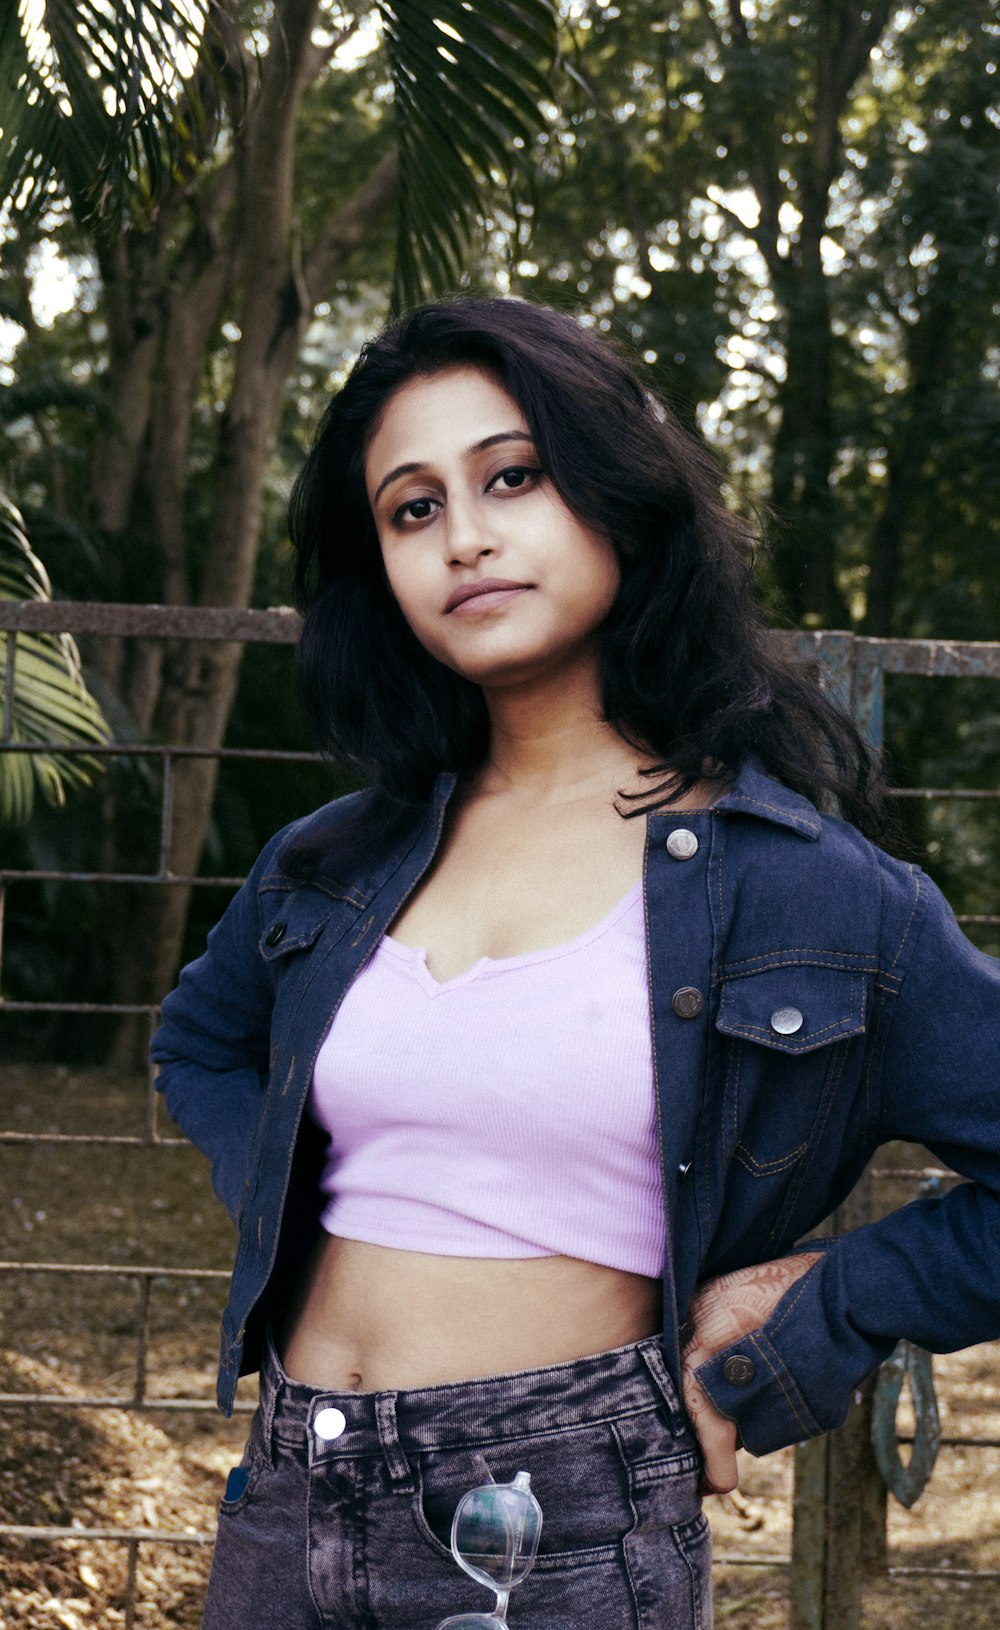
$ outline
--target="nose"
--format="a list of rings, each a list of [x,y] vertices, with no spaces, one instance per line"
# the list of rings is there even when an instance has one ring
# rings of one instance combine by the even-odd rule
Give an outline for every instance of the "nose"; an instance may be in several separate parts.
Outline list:
[[[453,497],[447,506],[444,539],[446,557],[451,564],[471,564],[481,557],[495,552],[495,541],[492,537],[482,515],[470,501]]]

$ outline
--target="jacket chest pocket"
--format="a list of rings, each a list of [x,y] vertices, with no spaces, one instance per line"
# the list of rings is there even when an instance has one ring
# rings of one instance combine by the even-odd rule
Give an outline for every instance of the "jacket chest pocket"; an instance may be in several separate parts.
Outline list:
[[[867,979],[860,971],[797,964],[771,968],[727,981],[723,987],[715,1028],[726,1038],[723,1139],[726,1163],[737,1162],[758,1184],[782,1177],[800,1163],[822,1134],[849,1059],[856,1058],[857,1040],[865,1034]]]
[[[276,989],[302,964],[304,954],[310,952],[322,933],[327,947],[338,941],[350,930],[356,929],[361,915],[355,906],[343,900],[336,900],[310,889],[286,892],[271,891],[262,897],[262,925],[258,943],[259,954],[267,966]]]

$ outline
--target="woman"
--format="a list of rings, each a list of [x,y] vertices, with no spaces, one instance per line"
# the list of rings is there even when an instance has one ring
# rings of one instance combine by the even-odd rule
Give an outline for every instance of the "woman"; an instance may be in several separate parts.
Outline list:
[[[223,1333],[219,1401],[229,1410],[238,1374],[262,1364],[261,1409],[223,1502],[205,1625],[430,1630],[448,1615],[489,1608],[448,1552],[451,1518],[464,1491],[527,1469],[544,1514],[541,1551],[510,1612],[527,1629],[686,1630],[711,1624],[708,1535],[699,1495],[737,1486],[736,1445],[760,1454],[839,1424],[857,1384],[904,1336],[944,1351],[1000,1334],[995,1283],[1000,971],[964,939],[934,885],[872,845],[880,820],[878,776],[849,720],[777,655],[753,598],[748,534],[724,507],[712,461],[608,344],[560,314],[516,302],[474,300],[419,308],[369,345],[330,408],[293,496],[303,695],[326,751],[370,785],[279,832],[165,1007],[154,1049],[171,1115],[204,1150],[241,1235]],[[877,1143],[900,1136],[922,1141],[973,1181],[847,1236],[795,1247],[848,1192]]]

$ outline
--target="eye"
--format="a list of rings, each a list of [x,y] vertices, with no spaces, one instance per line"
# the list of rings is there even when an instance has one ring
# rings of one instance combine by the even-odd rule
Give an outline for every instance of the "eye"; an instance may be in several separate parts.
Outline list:
[[[394,526],[402,526],[407,520],[420,522],[429,519],[438,501],[428,497],[422,497],[407,501],[392,513],[391,521]]]
[[[487,491],[496,488],[505,491],[517,491],[533,484],[543,473],[539,468],[521,465],[506,467],[487,483]]]

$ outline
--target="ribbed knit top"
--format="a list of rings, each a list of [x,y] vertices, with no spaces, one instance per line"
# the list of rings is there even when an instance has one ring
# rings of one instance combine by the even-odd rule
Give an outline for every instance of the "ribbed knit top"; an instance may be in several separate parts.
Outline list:
[[[347,992],[316,1060],[309,1113],[332,1137],[323,1179],[323,1227],[333,1235],[405,1249],[447,1255],[508,1258],[561,1254],[657,1277],[664,1268],[663,1200],[653,1081],[641,882],[596,925],[567,943],[502,959],[482,958],[459,976],[439,983],[426,967],[426,953],[385,937]]]

